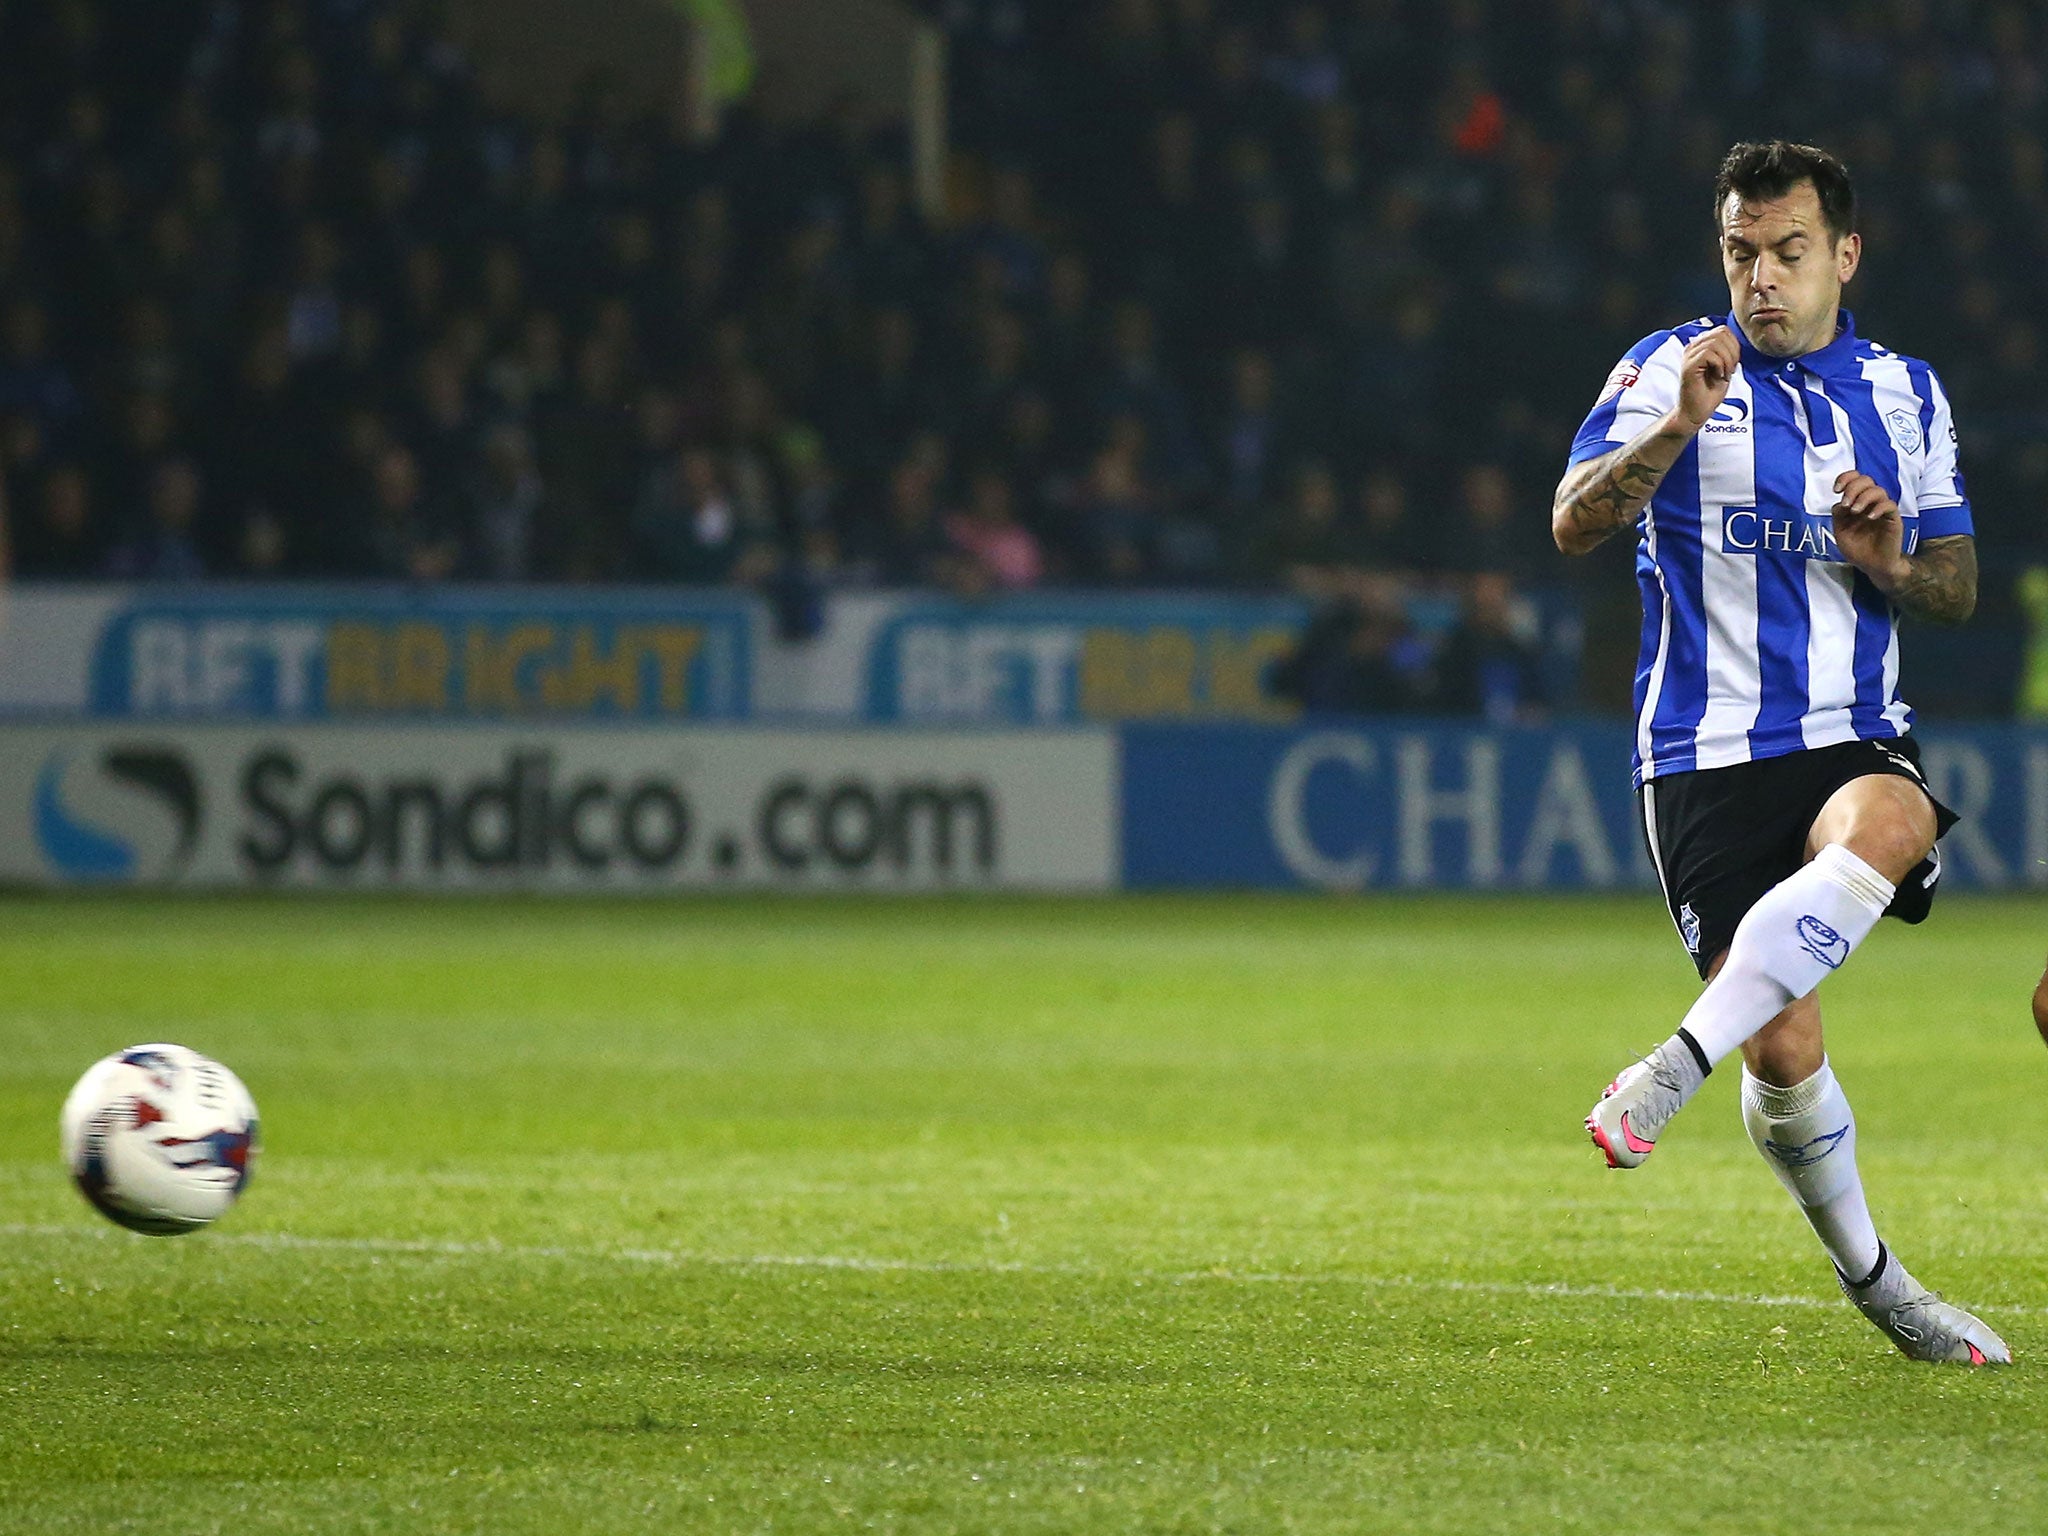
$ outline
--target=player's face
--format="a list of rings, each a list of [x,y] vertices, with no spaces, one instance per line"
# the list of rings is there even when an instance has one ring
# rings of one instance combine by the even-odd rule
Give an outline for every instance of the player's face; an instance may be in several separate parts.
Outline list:
[[[1860,255],[1860,237],[1853,232],[1835,241],[1826,225],[1817,193],[1811,182],[1801,182],[1780,199],[1746,202],[1732,192],[1722,207],[1721,254],[1734,314],[1744,333],[1759,350],[1771,356],[1795,357],[1817,349],[1832,340],[1842,288],[1855,271]]]

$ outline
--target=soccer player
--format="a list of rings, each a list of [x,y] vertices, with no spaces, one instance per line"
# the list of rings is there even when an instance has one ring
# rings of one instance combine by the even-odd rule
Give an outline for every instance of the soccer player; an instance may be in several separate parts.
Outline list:
[[[1636,569],[1645,614],[1636,683],[1636,775],[1647,843],[1673,920],[1706,985],[1674,1035],[1611,1082],[1585,1124],[1612,1168],[1637,1168],[1717,1063],[1743,1053],[1742,1114],[1752,1139],[1814,1229],[1852,1302],[1910,1358],[1976,1364],[2009,1361],[2005,1343],[1980,1320],[1921,1287],[1876,1234],[1855,1163],[1855,1119],[1826,1058],[1816,989],[1888,913],[1914,923],[1928,915],[1940,869],[1936,840],[1956,819],[1927,789],[1898,688],[1898,619],[1960,624],[1976,604],[1976,554],[1948,400],[1930,367],[1859,336],[1840,299],[1861,258],[1851,177],[1836,156],[1814,146],[1774,142],[1735,145],[1715,180],[1714,209],[1732,312],[1652,334],[1626,354],[1578,434],[1553,506],[1553,533],[1561,551],[1579,555],[1640,522]]]

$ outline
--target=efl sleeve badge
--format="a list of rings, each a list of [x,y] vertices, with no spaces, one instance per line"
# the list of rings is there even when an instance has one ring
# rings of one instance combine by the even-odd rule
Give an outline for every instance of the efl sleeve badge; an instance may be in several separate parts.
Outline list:
[[[1596,403],[1604,403],[1616,397],[1637,382],[1641,373],[1640,366],[1633,359],[1623,359],[1608,376]]]

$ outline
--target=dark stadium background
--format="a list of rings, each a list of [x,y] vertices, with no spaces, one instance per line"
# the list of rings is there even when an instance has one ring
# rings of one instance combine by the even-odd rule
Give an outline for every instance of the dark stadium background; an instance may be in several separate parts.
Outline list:
[[[870,586],[1292,589],[1341,603],[1365,675],[1303,682],[1325,706],[1470,711],[1482,662],[1515,664],[1524,709],[1623,706],[1635,618],[1625,551],[1567,563],[1548,547],[1546,505],[1571,431],[1616,355],[1650,329],[1721,306],[1705,189],[1733,138],[1806,135],[1839,149],[1858,176],[1869,255],[1851,294],[1865,332],[1936,362],[1955,400],[1988,573],[1981,617],[1962,636],[1917,635],[1909,697],[1936,714],[2008,713],[2024,647],[2014,577],[2039,551],[2048,448],[2039,354],[2048,200],[2041,19],[2023,4],[1492,3],[949,0],[928,7],[944,38],[947,158],[922,168],[888,67],[828,91],[776,89],[835,63],[803,4],[755,4],[750,74],[662,62],[747,16],[728,4],[648,4],[579,24],[575,8],[370,0],[5,0],[0,5],[0,447],[9,563],[19,578],[643,582],[764,589],[798,633],[821,593]]]

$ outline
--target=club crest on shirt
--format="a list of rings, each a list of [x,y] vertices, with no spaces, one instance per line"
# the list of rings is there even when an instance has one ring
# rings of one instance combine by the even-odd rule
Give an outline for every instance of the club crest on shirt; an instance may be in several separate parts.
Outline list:
[[[1689,902],[1682,904],[1678,914],[1678,922],[1682,938],[1689,952],[1698,955],[1702,936],[1700,921]]]
[[[1887,413],[1885,419],[1889,433],[1893,441],[1902,452],[1910,455],[1921,451],[1924,445],[1924,439],[1919,420],[1913,412],[1904,408],[1898,408]]]
[[[1624,359],[1609,375],[1595,404],[1607,402],[1635,384],[1640,378],[1640,366],[1632,360]]]

